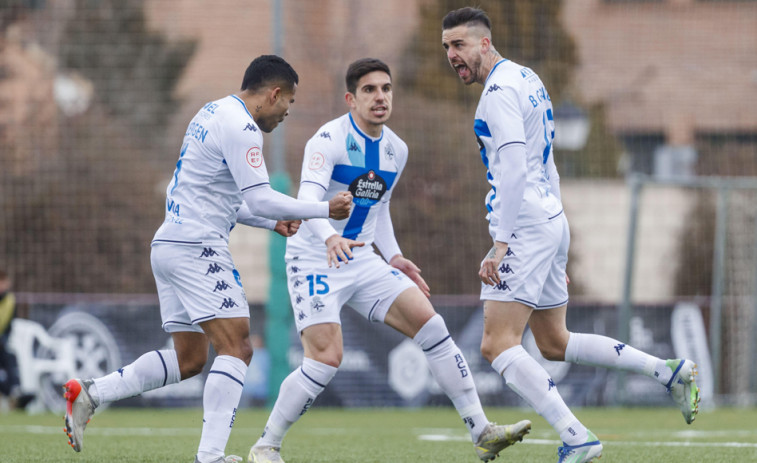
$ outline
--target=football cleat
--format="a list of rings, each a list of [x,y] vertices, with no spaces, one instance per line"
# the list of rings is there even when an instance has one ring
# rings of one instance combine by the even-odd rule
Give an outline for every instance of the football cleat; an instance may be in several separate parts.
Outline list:
[[[564,442],[563,441],[563,446],[558,448],[558,463],[588,463],[601,456],[603,447],[595,434],[588,430],[587,441],[583,444],[571,446]]]
[[[77,452],[81,451],[83,439],[83,433],[95,410],[96,406],[88,391],[93,382],[92,380],[86,380],[70,379],[64,386],[64,397],[66,401],[65,427],[64,430],[68,437],[70,446]]]
[[[268,446],[253,446],[249,451],[247,463],[284,463],[284,461],[281,457],[279,448]]]
[[[695,419],[698,413],[700,400],[700,391],[694,377],[698,375],[697,366],[693,361],[684,359],[672,359],[666,361],[666,365],[674,372],[666,387],[668,392],[679,405],[684,418],[687,424],[691,424]]]
[[[243,461],[242,457],[241,457],[234,455],[230,455],[225,457],[220,457],[217,459],[211,462],[212,463],[242,463]],[[199,463],[199,459],[196,457],[194,463]]]
[[[522,441],[523,437],[530,432],[531,424],[530,420],[523,420],[519,422],[511,425],[498,425],[495,423],[488,423],[474,445],[477,454],[482,461],[489,461],[495,459],[502,450],[518,441]]]

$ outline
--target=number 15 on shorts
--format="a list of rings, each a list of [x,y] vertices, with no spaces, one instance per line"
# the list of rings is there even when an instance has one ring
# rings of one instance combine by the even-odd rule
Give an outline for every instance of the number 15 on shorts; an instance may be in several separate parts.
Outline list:
[[[306,278],[309,284],[309,294],[310,296],[327,294],[329,291],[329,285],[325,280],[327,279],[327,275],[317,274],[306,275]]]

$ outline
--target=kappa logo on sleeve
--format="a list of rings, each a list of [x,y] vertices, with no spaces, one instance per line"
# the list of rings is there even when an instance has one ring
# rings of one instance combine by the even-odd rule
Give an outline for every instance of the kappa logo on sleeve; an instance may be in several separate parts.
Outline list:
[[[247,151],[246,156],[247,163],[254,168],[259,168],[263,163],[263,157],[262,152],[260,148],[256,146],[254,146]]]
[[[317,170],[324,166],[325,161],[324,156],[319,152],[315,152],[317,153],[313,153],[309,161],[308,166],[310,170]]]

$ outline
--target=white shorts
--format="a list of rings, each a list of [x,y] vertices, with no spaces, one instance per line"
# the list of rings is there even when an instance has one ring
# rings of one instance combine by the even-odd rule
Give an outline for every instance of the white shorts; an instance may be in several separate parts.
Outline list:
[[[287,267],[288,287],[296,326],[299,333],[308,326],[324,323],[340,323],[340,312],[343,305],[347,304],[368,320],[374,322],[383,322],[389,308],[399,294],[410,287],[418,287],[404,273],[388,264],[374,252],[365,252],[356,255],[348,264],[341,264],[339,268],[326,266],[326,256],[287,259]]]
[[[516,301],[536,309],[548,309],[562,306],[568,303],[568,292],[566,278],[566,269],[570,239],[569,226],[564,212],[548,222],[531,226],[516,228],[508,244],[509,248],[499,267],[500,284],[493,286],[482,283],[481,300],[488,300],[508,302]]]
[[[151,256],[151,263],[158,291],[163,329],[168,332],[190,331],[202,332],[199,323],[216,318],[230,318],[249,317],[249,308],[239,273],[234,266],[229,249],[223,246],[181,245],[165,244],[161,243],[152,245]]]

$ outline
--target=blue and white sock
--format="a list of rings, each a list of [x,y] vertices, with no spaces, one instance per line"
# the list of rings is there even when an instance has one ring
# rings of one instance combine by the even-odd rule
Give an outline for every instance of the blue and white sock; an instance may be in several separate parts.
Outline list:
[[[440,315],[436,314],[424,324],[413,339],[422,349],[426,357],[429,367],[434,378],[452,402],[469,431],[473,442],[475,442],[488,424],[488,420],[482,408],[472,377],[470,369],[461,351],[451,337],[444,321]]]
[[[585,443],[588,435],[586,429],[572,413],[558,393],[556,385],[543,367],[524,350],[522,346],[518,345],[503,352],[492,362],[492,367],[503,376],[508,386],[529,404],[540,415],[546,419],[559,434],[562,440],[569,445],[577,445]]]
[[[571,333],[565,352],[565,360],[574,363],[623,370],[641,374],[654,378],[663,385],[667,384],[672,375],[672,371],[667,366],[665,361],[645,353],[614,339],[602,335],[578,333]]]
[[[333,378],[338,370],[337,368],[305,357],[301,366],[285,378],[281,385],[278,397],[270,414],[263,433],[254,446],[268,446],[280,448],[285,434],[300,417],[306,413],[316,398]]]
[[[103,377],[94,379],[94,384],[90,387],[89,392],[97,404],[114,401],[135,396],[148,391],[171,384],[177,383],[181,380],[176,350],[156,350],[144,354],[130,364],[114,372]]]
[[[203,397],[203,406],[204,412],[202,434],[197,455],[198,460],[202,463],[209,462],[224,456],[226,446],[235,418],[242,392],[248,365],[241,359],[227,355],[220,355],[214,360],[206,380]]]

